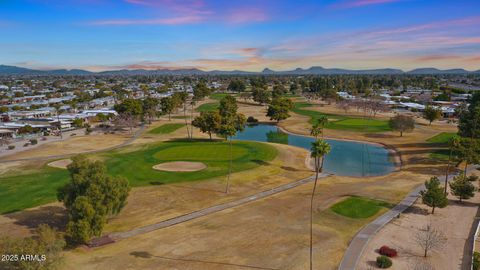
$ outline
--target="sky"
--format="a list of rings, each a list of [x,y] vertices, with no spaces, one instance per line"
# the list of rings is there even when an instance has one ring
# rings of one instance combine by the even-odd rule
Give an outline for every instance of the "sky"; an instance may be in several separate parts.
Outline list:
[[[285,70],[315,66],[356,69],[393,68],[408,70],[424,67],[451,68],[480,69],[480,0],[244,0],[240,1],[194,0],[0,0],[0,64],[40,69],[77,68],[93,71],[128,69],[198,68],[204,70],[235,70],[258,71],[268,68],[275,70]]]

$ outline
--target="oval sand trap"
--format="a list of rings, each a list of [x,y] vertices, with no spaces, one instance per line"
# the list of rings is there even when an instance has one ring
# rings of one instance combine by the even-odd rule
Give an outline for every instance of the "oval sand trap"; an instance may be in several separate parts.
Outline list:
[[[57,168],[66,169],[68,165],[72,163],[72,160],[70,159],[61,159],[63,160],[59,160],[48,163],[47,165],[51,167]]]
[[[198,162],[194,162],[178,161],[176,162],[171,162],[161,163],[153,166],[153,169],[158,170],[164,171],[179,172],[186,172],[199,171],[204,169],[207,167],[204,163]]]

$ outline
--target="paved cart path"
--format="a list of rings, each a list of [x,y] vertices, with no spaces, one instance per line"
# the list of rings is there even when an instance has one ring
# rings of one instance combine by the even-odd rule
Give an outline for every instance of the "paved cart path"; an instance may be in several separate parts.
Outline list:
[[[355,270],[368,243],[376,234],[379,230],[400,214],[413,205],[420,195],[420,191],[424,190],[424,186],[422,183],[413,190],[398,204],[387,212],[364,227],[359,231],[351,241],[337,270]],[[477,167],[473,166],[467,169],[467,173],[476,169]],[[447,180],[451,180],[457,174],[450,174]],[[440,179],[443,184],[444,178]]]
[[[108,237],[115,240],[119,240],[138,235],[150,232],[185,222],[211,214],[216,213],[231,208],[255,201],[280,193],[311,182],[315,179],[315,176],[311,176],[306,178],[279,186],[236,200],[213,206],[199,210],[183,215],[179,216],[156,223],[124,232],[112,233],[108,235]],[[318,177],[325,177],[329,174],[322,174]]]

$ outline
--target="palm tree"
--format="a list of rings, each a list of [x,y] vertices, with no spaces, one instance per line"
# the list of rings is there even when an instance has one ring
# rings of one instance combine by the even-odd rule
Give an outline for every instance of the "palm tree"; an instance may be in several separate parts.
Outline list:
[[[323,138],[323,130],[328,123],[328,119],[327,116],[323,115],[321,115],[312,126],[310,131],[310,135],[315,137],[316,139],[321,134]]]
[[[329,153],[331,149],[330,145],[326,141],[322,140],[317,140],[314,142],[312,142],[311,151],[311,157],[315,159],[315,179],[313,188],[311,196],[310,215],[310,270],[314,269],[313,268],[312,258],[313,252],[313,202],[317,183],[318,179],[319,173],[322,172],[324,163],[325,155]]]
[[[54,107],[56,113],[58,125],[59,125],[59,133],[62,140],[63,138],[63,136],[61,126],[61,122],[59,116],[62,110],[61,109],[61,104],[55,104]]]
[[[447,164],[446,174],[445,177],[444,193],[446,196],[447,192],[447,185],[449,172],[451,160],[452,159],[453,151],[457,149],[458,148],[460,143],[459,138],[458,136],[454,136],[449,142],[449,158]]]

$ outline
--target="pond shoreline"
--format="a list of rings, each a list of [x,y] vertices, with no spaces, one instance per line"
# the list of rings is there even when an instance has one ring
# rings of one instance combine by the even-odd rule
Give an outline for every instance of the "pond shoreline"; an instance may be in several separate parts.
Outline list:
[[[330,166],[327,164],[326,171],[334,175],[357,178],[376,177],[387,175],[401,170],[401,158],[399,153],[394,147],[385,144],[367,141],[363,141],[348,139],[340,139],[329,137],[324,137],[324,139],[331,141],[336,150],[333,155],[333,159],[328,159]],[[247,140],[274,143],[278,143],[264,138],[262,132],[269,133],[274,129],[281,133],[292,137],[292,142],[290,139],[283,143],[293,146],[309,150],[309,141],[313,141],[314,137],[289,131],[275,122],[263,121],[262,122],[250,123],[249,124],[245,135],[234,138],[240,140]],[[373,153],[384,155],[385,159],[380,157],[370,161],[371,156],[368,151],[374,151]],[[351,149],[353,153],[360,154],[359,160],[354,158],[348,154]],[[312,168],[311,162],[311,158],[307,157],[305,162],[309,168]],[[364,163],[363,158],[368,158],[367,169],[362,169]],[[356,145],[352,150],[350,144]],[[342,167],[344,163],[348,167]],[[364,146],[363,150],[358,148]],[[357,168],[352,170],[346,168]]]

